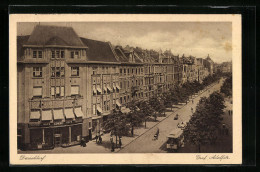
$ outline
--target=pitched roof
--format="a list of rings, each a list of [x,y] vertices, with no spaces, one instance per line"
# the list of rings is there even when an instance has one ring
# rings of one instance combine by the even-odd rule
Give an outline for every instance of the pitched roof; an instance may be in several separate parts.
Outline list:
[[[114,48],[116,49],[114,49],[119,61],[122,62],[128,62],[128,59],[123,52],[122,47],[118,46],[116,47]]]
[[[17,57],[18,59],[22,57],[23,55],[23,44],[26,43],[30,36],[31,35],[28,35],[24,36],[17,36]]]
[[[111,62],[118,62],[115,56],[109,43],[108,42],[104,42],[80,37],[81,41],[89,48],[86,50],[87,56],[87,60],[90,61],[94,61]]]
[[[27,42],[26,45],[53,45],[72,46],[84,46],[84,45],[72,27],[51,26],[44,25],[37,25],[34,29]]]

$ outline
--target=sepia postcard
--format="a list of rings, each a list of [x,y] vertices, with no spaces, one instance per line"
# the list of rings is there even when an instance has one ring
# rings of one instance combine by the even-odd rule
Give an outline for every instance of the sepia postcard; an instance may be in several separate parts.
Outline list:
[[[218,15],[207,14],[203,15],[149,14],[10,14],[9,37],[9,72],[10,90],[9,94],[10,102],[9,113],[10,139],[10,165],[99,164],[237,164],[242,164],[242,91],[241,30],[241,15],[222,14]]]

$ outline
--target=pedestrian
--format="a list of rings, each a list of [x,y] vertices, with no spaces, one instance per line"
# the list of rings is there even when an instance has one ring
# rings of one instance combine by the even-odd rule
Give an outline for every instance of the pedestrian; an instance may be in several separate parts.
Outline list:
[[[111,134],[110,138],[110,142],[113,143],[113,138]]]
[[[80,144],[80,146],[85,147],[86,147],[86,143],[84,138],[82,138]]]
[[[192,105],[194,102],[194,100],[192,100]]]
[[[193,114],[193,108],[191,106],[191,111]]]
[[[121,137],[119,137],[119,148],[121,149],[122,144]]]
[[[111,152],[114,152],[115,148],[114,146],[114,142],[112,142],[111,145]]]
[[[102,144],[102,138],[100,134],[99,137],[99,143]]]

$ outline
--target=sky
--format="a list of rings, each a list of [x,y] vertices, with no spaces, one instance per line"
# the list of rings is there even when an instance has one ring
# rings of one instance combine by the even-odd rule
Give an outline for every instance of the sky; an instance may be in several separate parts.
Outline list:
[[[171,50],[174,55],[183,55],[187,56],[191,55],[200,58],[205,58],[209,53],[209,55],[213,61],[219,63],[232,60],[232,22],[73,22],[67,23],[63,22],[47,23],[41,22],[40,25],[47,25],[68,26],[73,27],[78,36],[101,41],[108,41],[115,45],[122,45],[123,47],[127,45],[135,47],[137,46],[144,49],[165,50]],[[38,23],[18,23],[17,35],[29,35],[32,33],[33,29]]]

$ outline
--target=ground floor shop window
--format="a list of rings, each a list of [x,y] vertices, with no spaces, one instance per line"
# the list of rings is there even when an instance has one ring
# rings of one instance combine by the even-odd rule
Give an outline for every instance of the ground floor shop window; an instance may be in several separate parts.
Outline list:
[[[31,129],[30,132],[30,142],[32,147],[35,148],[41,148],[43,141],[42,129]]]
[[[82,125],[74,125],[76,126],[71,126],[71,141],[73,142],[80,141],[82,133]]]

